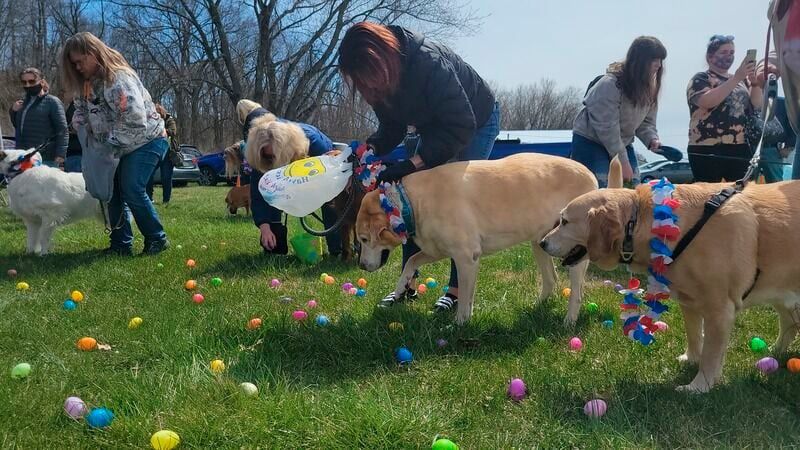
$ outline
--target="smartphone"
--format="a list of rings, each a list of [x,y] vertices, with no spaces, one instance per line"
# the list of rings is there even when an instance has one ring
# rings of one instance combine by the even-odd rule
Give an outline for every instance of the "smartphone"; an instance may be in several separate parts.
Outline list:
[[[757,52],[756,49],[748,49],[745,58],[745,63],[756,62],[756,56]]]

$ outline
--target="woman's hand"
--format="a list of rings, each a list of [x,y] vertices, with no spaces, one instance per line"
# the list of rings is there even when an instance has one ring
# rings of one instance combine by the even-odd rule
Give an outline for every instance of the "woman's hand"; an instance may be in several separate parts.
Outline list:
[[[276,245],[276,238],[275,234],[271,230],[269,224],[263,224],[259,227],[261,232],[261,245],[265,248],[270,251],[274,249]]]
[[[23,106],[23,100],[16,100],[12,106],[12,110],[15,112],[17,112],[21,110]]]
[[[659,139],[655,138],[651,140],[651,141],[648,148],[652,151],[656,153],[661,153],[660,149],[662,145]]]
[[[634,175],[631,163],[627,159],[622,161],[621,160],[622,170],[623,180],[626,181],[631,181]]]
[[[748,61],[744,60],[734,74],[734,78],[738,81],[743,81],[750,78],[751,76],[755,76],[755,67],[756,63],[753,61]]]

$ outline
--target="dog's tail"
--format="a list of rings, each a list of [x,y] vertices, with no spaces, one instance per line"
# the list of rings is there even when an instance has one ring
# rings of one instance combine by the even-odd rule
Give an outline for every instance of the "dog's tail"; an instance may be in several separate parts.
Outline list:
[[[622,164],[620,163],[618,155],[611,160],[609,168],[608,181],[608,188],[622,188],[623,186]]]

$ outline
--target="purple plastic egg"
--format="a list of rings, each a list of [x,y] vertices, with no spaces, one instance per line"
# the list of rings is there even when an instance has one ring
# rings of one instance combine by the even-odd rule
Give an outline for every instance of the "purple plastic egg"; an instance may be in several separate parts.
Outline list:
[[[778,370],[779,366],[778,362],[775,358],[771,357],[765,357],[761,359],[756,363],[756,368],[764,374],[770,374]]]
[[[519,378],[516,378],[511,380],[508,387],[508,395],[513,401],[518,402],[523,400],[527,395],[527,388],[523,380]]]
[[[584,414],[592,418],[600,418],[606,413],[607,409],[607,405],[605,401],[601,399],[594,399],[587,402],[584,407]]]

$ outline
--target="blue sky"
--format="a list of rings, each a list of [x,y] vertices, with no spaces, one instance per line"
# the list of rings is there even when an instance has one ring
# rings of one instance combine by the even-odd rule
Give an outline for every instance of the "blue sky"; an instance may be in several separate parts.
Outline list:
[[[610,62],[623,59],[631,40],[640,35],[654,35],[663,42],[668,52],[659,109],[658,127],[664,144],[685,149],[689,117],[685,94],[687,83],[695,73],[706,69],[704,54],[707,41],[712,34],[734,34],[737,52],[736,68],[749,47],[757,49],[759,59],[763,56],[768,22],[766,18],[768,0],[472,0],[472,6],[482,15],[486,15],[481,28],[469,36],[455,39],[449,44],[485,78],[506,86],[530,83],[545,77],[556,79],[560,86],[574,85],[582,89],[597,75],[603,73]]]

